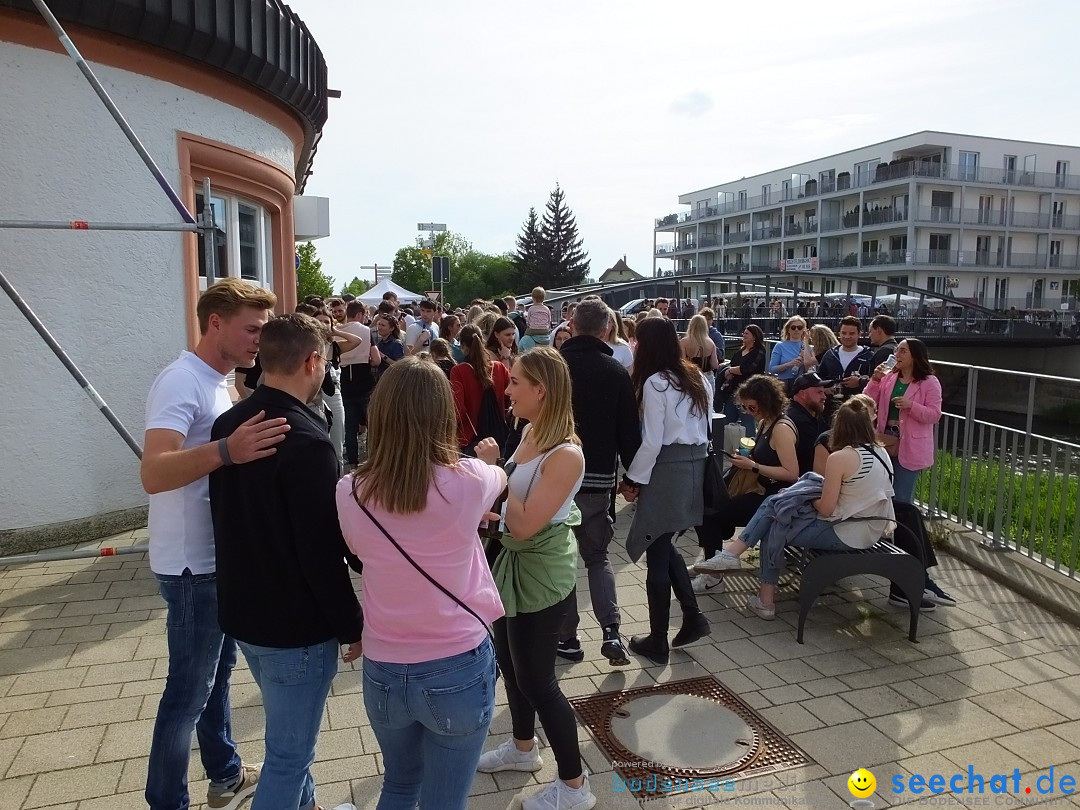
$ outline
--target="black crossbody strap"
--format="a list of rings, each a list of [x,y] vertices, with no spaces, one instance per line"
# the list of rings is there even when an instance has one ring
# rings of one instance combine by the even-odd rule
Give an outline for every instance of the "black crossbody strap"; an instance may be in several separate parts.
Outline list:
[[[491,636],[491,630],[487,623],[471,608],[432,577],[422,568],[415,561],[387,531],[368,509],[360,501],[354,488],[353,494],[354,500],[365,514],[415,570],[421,574],[424,578],[446,596],[471,615],[481,624]]]
[[[872,446],[864,445],[863,447],[869,451],[886,470],[889,477],[890,483],[892,483],[894,479],[894,474],[893,472],[879,454],[874,450]]]

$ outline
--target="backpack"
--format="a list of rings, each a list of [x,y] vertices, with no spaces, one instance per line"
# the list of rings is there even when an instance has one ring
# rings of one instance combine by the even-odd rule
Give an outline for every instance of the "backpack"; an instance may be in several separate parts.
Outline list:
[[[476,424],[473,427],[476,435],[462,450],[466,455],[476,457],[476,446],[483,438],[492,438],[497,442],[500,448],[504,447],[510,432],[506,416],[499,404],[493,387],[488,387],[484,391]]]

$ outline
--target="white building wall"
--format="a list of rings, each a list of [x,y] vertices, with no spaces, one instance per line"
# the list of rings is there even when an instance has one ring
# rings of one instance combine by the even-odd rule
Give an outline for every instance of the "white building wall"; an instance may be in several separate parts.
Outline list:
[[[186,347],[182,236],[178,234],[0,230],[0,258],[6,275],[141,444],[146,393],[156,374]],[[0,219],[27,219],[179,222],[180,218],[69,57],[0,41],[0,106],[2,125]],[[0,409],[0,531],[56,523],[144,505],[148,500],[139,483],[138,461],[6,296],[0,296],[0,377],[5,384]],[[187,89],[117,69],[95,66],[95,71],[174,189],[180,186],[176,131],[182,130],[241,147],[293,171],[293,146],[286,134],[258,117]]]

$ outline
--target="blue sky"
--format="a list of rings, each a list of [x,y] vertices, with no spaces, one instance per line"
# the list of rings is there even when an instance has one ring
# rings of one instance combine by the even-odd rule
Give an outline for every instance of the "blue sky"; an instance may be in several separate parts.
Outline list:
[[[653,218],[678,209],[677,194],[925,129],[1067,144],[1080,143],[1074,39],[1080,20],[1080,4],[1056,0],[932,0],[878,3],[821,0],[817,3],[643,2],[489,2],[485,0],[400,0],[380,4],[335,0],[293,0],[290,5],[305,20],[327,58],[330,86],[343,94],[334,100],[306,193],[331,197],[332,236],[316,243],[325,270],[341,281],[372,275],[359,266],[391,262],[396,249],[414,240],[417,222],[443,222],[490,254],[510,250],[531,205],[541,209],[556,182],[562,183],[597,275],[625,254],[631,267],[647,275],[651,270]]]

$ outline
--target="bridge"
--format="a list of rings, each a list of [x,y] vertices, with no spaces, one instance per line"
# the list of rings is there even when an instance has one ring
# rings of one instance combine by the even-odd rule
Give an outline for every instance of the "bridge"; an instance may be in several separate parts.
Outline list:
[[[840,317],[848,313],[852,303],[876,307],[884,304],[889,314],[896,318],[899,336],[917,337],[937,346],[985,346],[1044,347],[1080,344],[1071,315],[1040,309],[1031,322],[950,295],[908,285],[884,282],[863,276],[834,273],[719,272],[666,275],[625,282],[583,285],[548,291],[546,302],[552,306],[579,300],[593,293],[615,308],[636,299],[663,297],[694,300],[723,298],[728,306],[722,332],[739,334],[748,322],[756,322],[768,335],[778,335],[785,318],[798,312],[814,323],[825,323],[835,328]],[[774,302],[780,304],[782,315],[773,311]]]

